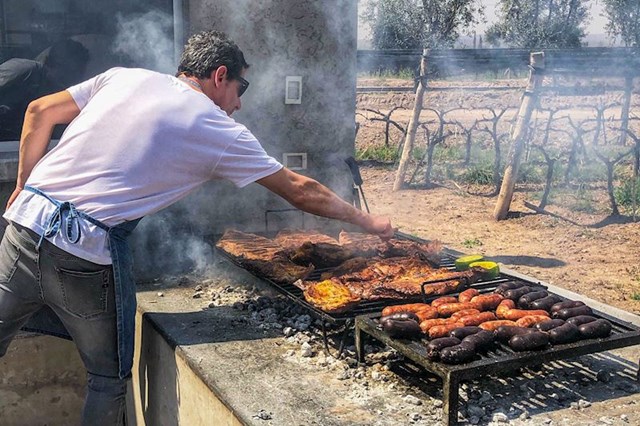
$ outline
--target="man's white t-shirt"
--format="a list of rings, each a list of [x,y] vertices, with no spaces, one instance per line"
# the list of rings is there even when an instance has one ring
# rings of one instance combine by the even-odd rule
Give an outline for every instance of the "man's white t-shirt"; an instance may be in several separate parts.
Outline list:
[[[89,80],[67,89],[80,109],[80,113],[69,125],[57,145],[39,161],[26,183],[39,189],[54,199],[73,203],[77,209],[110,226],[140,218],[158,211],[181,199],[205,182],[214,179],[228,179],[240,188],[279,171],[283,166],[268,154],[248,129],[231,118],[205,95],[192,89],[188,84],[172,76],[142,69],[113,68]],[[111,264],[106,232],[85,220],[80,220],[82,237],[78,244],[71,244],[60,231],[49,239],[53,244],[79,257],[100,264]],[[23,190],[3,217],[42,234],[47,219],[55,209],[54,205],[42,196]]]

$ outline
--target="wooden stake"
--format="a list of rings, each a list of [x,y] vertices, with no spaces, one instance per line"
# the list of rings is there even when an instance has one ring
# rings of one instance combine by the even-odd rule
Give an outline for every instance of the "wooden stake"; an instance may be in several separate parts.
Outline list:
[[[512,199],[518,172],[519,165],[529,122],[537,100],[538,90],[542,84],[543,74],[537,70],[544,70],[545,65],[543,52],[538,52],[530,54],[530,64],[531,68],[528,83],[521,104],[518,114],[516,123],[511,137],[512,143],[509,153],[508,160],[494,212],[494,220],[502,220],[506,218]]]
[[[621,131],[619,144],[622,146],[626,146],[627,136],[627,131],[629,122],[629,118],[631,98],[633,85],[633,77],[627,76],[625,79],[625,89],[622,109],[621,112]]]
[[[420,71],[420,75],[416,92],[413,114],[409,122],[400,161],[393,188],[393,192],[402,189],[407,168],[415,140],[416,133],[419,123],[419,119],[422,108],[424,94],[426,87],[427,57],[429,50],[424,48],[421,60]]]

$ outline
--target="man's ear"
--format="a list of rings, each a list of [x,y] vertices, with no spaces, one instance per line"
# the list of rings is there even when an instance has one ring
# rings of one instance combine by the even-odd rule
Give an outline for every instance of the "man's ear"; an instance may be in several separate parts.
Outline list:
[[[228,72],[226,65],[220,65],[216,70],[212,72],[212,77],[216,85],[216,86],[226,79]]]

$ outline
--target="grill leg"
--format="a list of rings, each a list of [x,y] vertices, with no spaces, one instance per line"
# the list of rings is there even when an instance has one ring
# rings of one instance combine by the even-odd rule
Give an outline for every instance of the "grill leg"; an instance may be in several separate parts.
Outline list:
[[[356,324],[354,333],[356,353],[358,363],[363,363],[365,358],[364,349],[364,340],[363,342],[364,337],[360,327]]]
[[[448,374],[443,380],[443,424],[449,426],[453,426],[458,424],[458,415],[459,393],[459,388],[458,390],[459,383],[458,379]]]

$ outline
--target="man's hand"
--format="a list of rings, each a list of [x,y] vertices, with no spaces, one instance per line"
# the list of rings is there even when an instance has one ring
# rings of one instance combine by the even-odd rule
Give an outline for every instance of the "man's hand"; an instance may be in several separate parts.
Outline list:
[[[364,228],[369,232],[378,236],[383,240],[388,240],[393,237],[397,229],[392,227],[391,223],[389,218],[371,215],[370,214],[370,219],[371,225]]]
[[[5,209],[8,210],[9,208],[13,203],[23,189],[24,188],[18,187],[16,187],[10,196],[7,202],[6,207]]]

